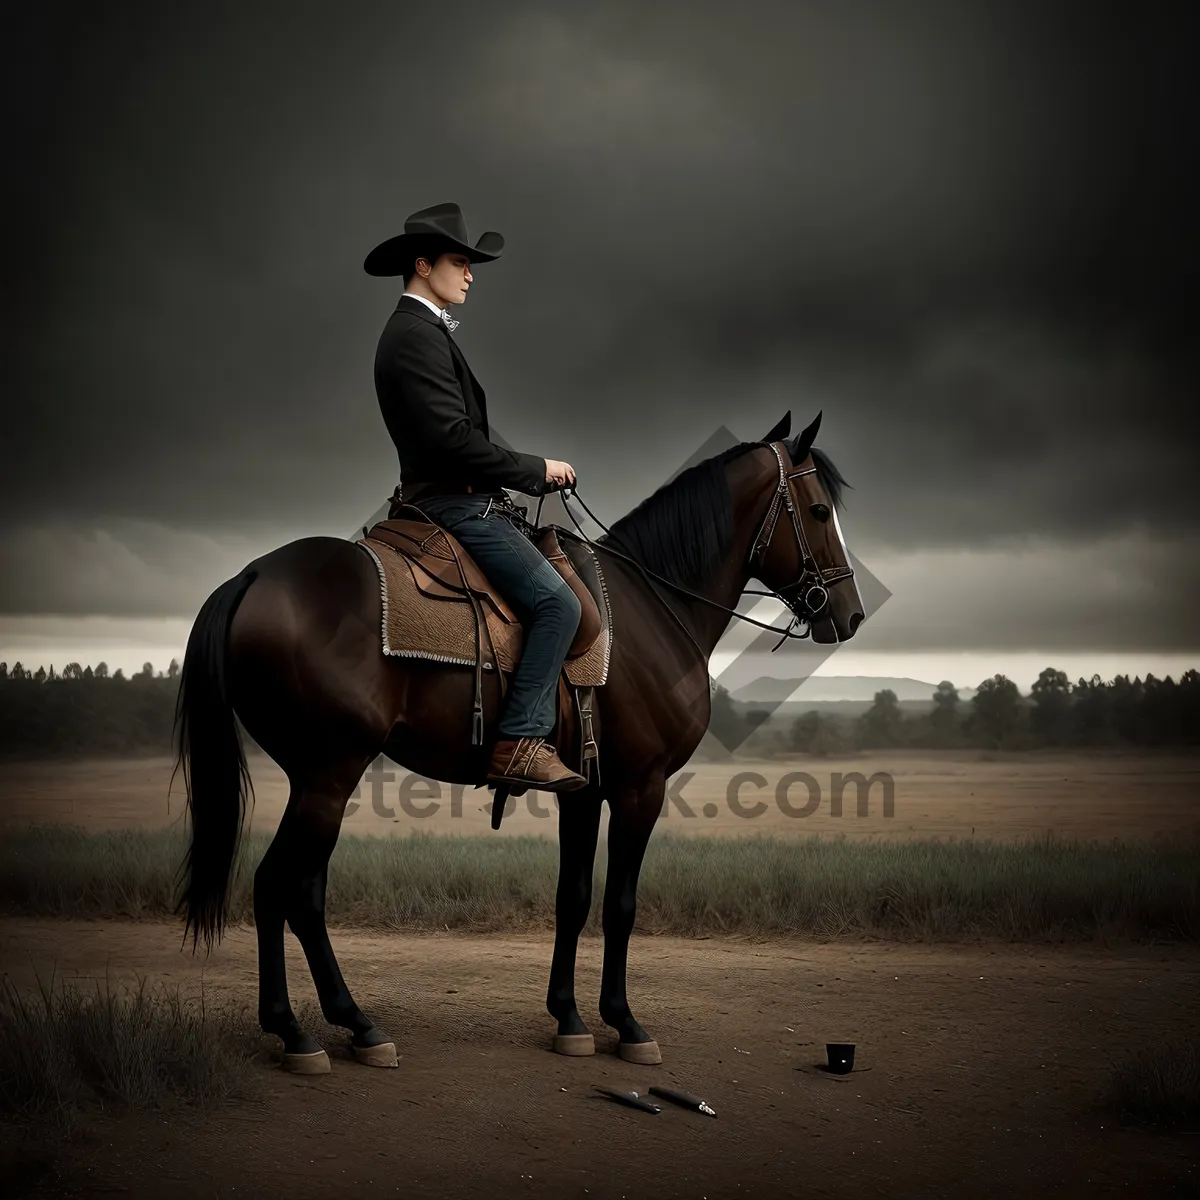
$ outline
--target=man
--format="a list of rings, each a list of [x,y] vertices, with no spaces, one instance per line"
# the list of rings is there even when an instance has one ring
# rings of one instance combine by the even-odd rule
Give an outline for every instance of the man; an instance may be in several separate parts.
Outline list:
[[[504,449],[490,442],[484,392],[450,333],[459,322],[451,320],[445,306],[464,303],[472,280],[471,264],[500,258],[504,238],[489,231],[472,248],[458,204],[440,204],[413,214],[406,220],[403,234],[383,242],[366,257],[364,269],[376,277],[402,275],[406,289],[380,337],[375,364],[375,382],[382,415],[399,454],[402,501],[414,503],[457,538],[521,619],[526,634],[523,652],[510,684],[489,758],[487,780],[562,792],[587,785],[585,778],[566,767],[546,739],[555,724],[558,677],[581,618],[580,604],[570,587],[506,514],[513,508],[504,487],[539,496],[552,484],[573,484],[576,477],[570,463]]]

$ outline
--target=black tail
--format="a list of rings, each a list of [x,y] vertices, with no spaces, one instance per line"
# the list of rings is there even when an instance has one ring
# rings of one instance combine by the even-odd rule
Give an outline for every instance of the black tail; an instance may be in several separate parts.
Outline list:
[[[185,910],[184,939],[191,928],[194,952],[201,936],[209,949],[222,937],[228,906],[230,882],[245,819],[247,797],[253,798],[253,790],[233,708],[226,693],[227,636],[233,615],[258,572],[249,568],[214,591],[202,606],[190,633],[180,678],[175,717],[177,752],[173,776],[182,767],[191,821],[191,842],[180,871],[181,889],[175,911]]]

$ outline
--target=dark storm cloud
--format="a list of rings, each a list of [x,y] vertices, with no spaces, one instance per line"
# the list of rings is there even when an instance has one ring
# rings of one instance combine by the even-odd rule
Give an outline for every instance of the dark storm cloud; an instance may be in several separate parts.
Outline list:
[[[788,407],[797,421],[824,408],[823,441],[855,485],[847,526],[857,545],[918,552],[997,549],[1035,533],[1044,552],[1138,535],[1163,550],[1146,558],[1168,637],[1192,636],[1173,605],[1170,544],[1187,545],[1199,518],[1183,409],[1193,393],[1195,145],[1188,129],[1190,8],[944,3],[899,5],[456,5],[432,15],[394,6],[318,8],[123,6],[119,18],[92,8],[45,7],[21,38],[9,84],[17,112],[19,268],[10,288],[12,355],[0,555],[22,566],[64,520],[83,538],[121,526],[148,562],[167,552],[141,521],[207,538],[309,528],[340,532],[373,511],[395,483],[395,457],[376,410],[370,371],[376,337],[400,287],[362,275],[361,257],[415,208],[450,197],[462,202],[471,229],[505,233],[506,258],[480,269],[458,336],[487,387],[494,425],[513,446],[574,461],[590,505],[611,517],[651,490],[719,424],[756,438]],[[5,610],[120,608],[114,590],[5,583]],[[1080,625],[1099,645],[1126,636],[1115,608]],[[1000,636],[990,617],[979,636],[1021,645],[1015,618]]]

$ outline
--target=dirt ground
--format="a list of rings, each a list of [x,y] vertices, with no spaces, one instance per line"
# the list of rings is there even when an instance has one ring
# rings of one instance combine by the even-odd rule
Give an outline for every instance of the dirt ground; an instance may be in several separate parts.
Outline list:
[[[919,752],[892,751],[841,759],[692,764],[676,775],[659,831],[703,835],[845,836],[853,839],[970,838],[1012,840],[1051,833],[1062,837],[1135,840],[1200,836],[1200,755],[1030,753],[988,756],[976,751]],[[33,821],[66,822],[94,829],[166,826],[183,819],[182,779],[168,795],[172,763],[165,758],[0,764],[0,829]],[[487,791],[431,782],[388,764],[368,773],[351,803],[342,829],[348,834],[443,833],[490,834]],[[253,826],[269,832],[275,829],[287,798],[287,779],[269,759],[257,755],[250,760],[256,791]],[[533,791],[515,802],[501,833],[557,835],[552,797]],[[855,786],[844,789],[842,815],[833,815],[834,774],[889,775],[892,787],[893,815],[884,814],[884,780],[873,784],[866,815],[859,816]],[[815,783],[784,778],[798,771],[807,772]]]
[[[358,1195],[623,1198],[824,1196],[1099,1195],[1195,1195],[1197,1139],[1118,1127],[1096,1104],[1113,1056],[1193,1032],[1200,1020],[1200,954],[1193,948],[1039,948],[992,945],[929,947],[635,938],[629,998],[665,1054],[662,1067],[631,1067],[613,1056],[603,1035],[594,1059],[565,1059],[548,1052],[552,1024],[542,1008],[550,951],[549,939],[416,937],[337,930],[332,937],[359,1004],[395,1037],[401,1058],[398,1072],[362,1067],[347,1056],[340,1033],[317,1027],[334,1060],[331,1075],[302,1080],[261,1064],[265,1100],[237,1102],[209,1116],[108,1118],[64,1158],[62,1193],[205,1197]],[[4,967],[21,986],[55,963],[60,975],[131,980],[136,971],[195,991],[203,967],[205,990],[253,1005],[256,976],[253,930],[235,930],[207,964],[181,951],[174,925],[2,920],[0,950]],[[654,1081],[671,1082],[708,1098],[718,1119],[668,1107],[657,1117],[620,1107],[595,1095],[596,1083],[642,1090]],[[594,1010],[602,944],[585,939],[578,969],[581,1009],[598,1035],[604,1031]],[[856,1040],[859,1070],[843,1079],[815,1072],[826,1040]],[[288,937],[289,975],[294,1005],[316,1001],[299,949]]]

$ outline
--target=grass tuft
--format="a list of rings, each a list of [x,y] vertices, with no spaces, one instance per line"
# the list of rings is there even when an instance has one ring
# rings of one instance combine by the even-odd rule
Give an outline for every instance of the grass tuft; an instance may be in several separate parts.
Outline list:
[[[249,1013],[208,1005],[203,997],[185,998],[178,989],[161,983],[151,989],[142,978],[136,988],[96,984],[94,988],[57,982],[52,978],[25,994],[6,979],[0,982],[0,1116],[16,1123],[35,1123],[64,1133],[72,1131],[85,1111],[97,1107],[120,1111],[162,1107],[173,1101],[206,1106],[252,1091],[251,1059],[261,1036]]]
[[[1153,1050],[1139,1052],[1114,1065],[1105,1100],[1108,1105],[1126,1119],[1167,1129],[1200,1131],[1200,1042],[1185,1044],[1168,1044]]]

